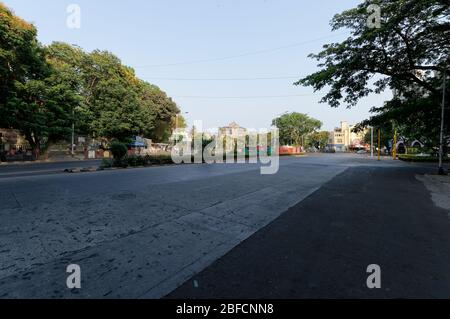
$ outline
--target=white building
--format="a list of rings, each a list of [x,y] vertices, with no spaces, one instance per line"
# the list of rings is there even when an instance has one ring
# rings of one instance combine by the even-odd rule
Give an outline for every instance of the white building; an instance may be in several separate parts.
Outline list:
[[[244,128],[240,126],[237,123],[233,122],[228,125],[229,126],[219,128],[218,134],[219,138],[225,137],[234,139],[237,138],[248,135],[247,134],[247,129]]]
[[[356,127],[353,125],[349,125],[347,121],[342,121],[340,127],[334,129],[334,131],[330,132],[330,135],[327,147],[336,151],[339,152],[347,151],[352,149],[356,149],[367,148],[364,142],[364,138],[367,130],[358,133],[354,133],[353,130]]]

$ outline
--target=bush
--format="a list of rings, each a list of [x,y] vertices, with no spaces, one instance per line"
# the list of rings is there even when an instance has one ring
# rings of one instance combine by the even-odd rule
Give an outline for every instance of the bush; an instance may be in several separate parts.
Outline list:
[[[173,163],[172,159],[170,155],[158,155],[153,157],[153,162],[156,164],[160,165],[169,164],[173,164]]]
[[[114,159],[123,159],[127,154],[128,150],[127,146],[123,143],[115,141],[111,143],[111,152],[113,155]]]
[[[173,164],[172,160],[171,155],[164,155],[148,155],[144,156],[130,155],[131,156],[126,155],[121,158],[114,158],[111,164],[108,160],[108,164],[109,164],[115,167],[120,167],[125,168],[129,167],[146,166],[153,165],[151,164],[160,165]],[[104,168],[108,168],[106,161],[102,167]]]
[[[107,159],[103,159],[101,164],[100,167],[103,168],[110,168],[112,167],[112,163],[111,161]]]
[[[129,156],[128,155],[125,159],[127,164],[129,165],[127,166],[135,167],[137,166],[137,162],[138,162],[137,156],[133,155]]]
[[[150,155],[146,155],[143,157],[144,165],[144,166],[151,165],[152,163],[152,157]]]
[[[420,152],[418,147],[409,147],[405,148],[407,149],[407,154],[419,154]]]
[[[421,156],[409,154],[409,155],[403,154],[405,155],[399,155],[398,158],[403,161],[410,162],[430,162],[435,163],[439,161],[439,158],[435,156]],[[443,160],[444,162],[448,163],[450,162],[450,158],[449,157],[444,155]]]
[[[113,166],[116,167],[127,168],[129,166],[128,163],[127,159],[128,158],[124,157],[120,159],[119,158],[115,158],[113,161]]]
[[[136,161],[136,165],[139,166],[146,166],[146,161],[145,157],[141,156],[137,156]]]

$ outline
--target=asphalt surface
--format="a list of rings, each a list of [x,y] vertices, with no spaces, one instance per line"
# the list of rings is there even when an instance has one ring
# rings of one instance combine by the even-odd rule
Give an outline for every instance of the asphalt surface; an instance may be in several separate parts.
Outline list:
[[[242,243],[205,270],[198,274],[166,297],[171,298],[377,298],[450,298],[450,224],[449,211],[437,207],[432,203],[429,193],[421,182],[415,178],[415,174],[430,173],[429,169],[407,168],[354,167],[347,170],[320,188],[321,189],[290,209],[275,221]],[[366,282],[368,277],[367,266],[375,263],[381,267],[381,289],[368,289]]]
[[[450,250],[442,251],[449,239],[441,234],[448,229],[448,215],[439,215],[429,200],[429,193],[411,176],[430,169],[385,159],[381,162],[362,156],[341,154],[325,155],[319,154],[301,158],[282,158],[276,175],[261,175],[259,165],[243,164],[170,166],[76,174],[50,173],[41,172],[35,175],[5,175],[0,181],[0,298],[160,298],[171,293],[195,298],[202,293],[208,297],[220,296],[219,290],[209,285],[232,283],[239,278],[243,289],[231,291],[221,287],[220,291],[232,293],[232,297],[251,296],[253,288],[262,290],[252,293],[262,295],[269,274],[280,279],[279,290],[274,289],[274,296],[287,297],[296,296],[293,292],[284,295],[294,270],[304,274],[300,278],[311,281],[311,288],[320,285],[322,275],[302,273],[302,265],[317,266],[314,260],[322,260],[321,267],[329,269],[327,252],[332,249],[336,255],[356,251],[355,258],[363,263],[384,243],[383,237],[398,239],[403,249],[395,248],[392,252],[405,252],[419,248],[419,265],[434,263],[430,268],[439,280],[447,274],[441,270]],[[236,278],[212,276],[209,282],[199,277],[196,291],[186,291],[196,274],[206,274],[214,262],[226,260],[265,231],[281,223],[287,235],[279,234],[266,245],[257,244],[251,251],[243,252],[235,262]],[[79,264],[82,272],[82,289],[70,290],[66,286],[68,264]],[[240,265],[251,265],[252,261],[269,270],[258,273],[261,286],[252,286],[252,280],[258,281],[255,276],[240,269]],[[276,251],[284,247],[295,265],[290,271]],[[389,203],[408,207],[410,216],[405,213],[391,214]],[[363,252],[357,247],[364,243],[366,238],[373,238],[373,251]],[[397,179],[398,172],[403,172],[407,188],[393,182],[392,187],[384,184]],[[311,204],[308,210],[296,213],[289,209],[299,204]],[[317,202],[308,202],[324,191],[330,192]],[[381,186],[382,192],[372,188],[374,175]],[[396,260],[387,249],[387,259],[379,258],[380,262]],[[284,217],[294,214],[297,219],[282,223]],[[436,249],[423,247],[431,242],[438,242]],[[279,262],[280,268],[271,267],[272,257]],[[421,267],[418,272],[420,283],[425,272]],[[292,229],[296,230],[297,243],[293,243]],[[440,254],[440,260],[431,259],[433,253]],[[302,292],[300,284],[291,289]],[[402,201],[393,200],[398,192]],[[280,245],[271,256],[270,249]],[[365,210],[368,204],[373,205],[373,210]],[[389,237],[383,229],[394,232]],[[423,214],[422,210],[431,211],[431,215]],[[435,291],[441,295],[445,288]],[[336,287],[341,287],[338,277]]]
[[[274,175],[261,175],[259,164],[189,165],[158,167],[73,174],[55,174],[0,178],[1,221],[0,228],[0,298],[158,298],[163,296],[263,227],[346,168],[347,157],[322,158],[322,165],[309,158],[282,158],[279,172]],[[66,266],[78,263],[83,273],[81,290],[69,290],[66,286]]]
[[[58,162],[38,163],[28,162],[11,164],[1,163],[0,166],[0,178],[8,178],[17,177],[34,176],[56,174],[63,174],[65,169],[98,167],[102,160],[84,160],[82,161],[70,161]]]

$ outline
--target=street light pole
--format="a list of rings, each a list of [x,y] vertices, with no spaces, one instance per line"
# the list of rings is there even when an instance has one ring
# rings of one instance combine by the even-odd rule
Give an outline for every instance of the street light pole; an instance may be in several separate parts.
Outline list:
[[[381,131],[382,130],[378,129],[378,161],[382,160],[381,159]]]
[[[441,119],[440,140],[439,162],[439,167],[438,174],[441,175],[445,175],[445,171],[443,167],[443,155],[444,147],[444,127],[445,107],[446,87],[446,67],[443,72],[443,91],[442,102]]]
[[[371,128],[371,156],[373,159],[374,155],[374,131],[372,126]]]
[[[71,152],[72,158],[74,155],[74,150],[75,134],[75,129],[74,118],[75,114],[75,110],[73,107],[72,112],[72,128],[71,145]]]

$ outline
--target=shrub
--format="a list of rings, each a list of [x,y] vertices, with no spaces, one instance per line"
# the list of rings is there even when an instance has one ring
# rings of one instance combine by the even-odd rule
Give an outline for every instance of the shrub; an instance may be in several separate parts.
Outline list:
[[[129,156],[127,155],[121,158],[115,158],[112,162],[112,166],[125,168],[129,167],[146,166],[154,164],[157,165],[173,164],[171,156],[172,155],[165,154],[161,155],[151,155],[141,156],[131,155]],[[102,164],[102,167],[109,167]],[[110,164],[111,166],[111,162],[107,162]]]
[[[172,159],[170,155],[158,155],[153,158],[153,162],[156,164],[162,165],[167,164],[171,164],[173,163]]]
[[[100,165],[101,168],[110,168],[112,167],[112,163],[111,161],[107,159],[103,159],[101,164]]]
[[[128,151],[128,150],[127,146],[123,143],[115,141],[111,143],[111,152],[113,155],[114,159],[123,159],[126,155]]]
[[[122,157],[124,158],[115,158],[113,161],[113,166],[116,167],[127,168],[129,165],[126,157]]]
[[[410,162],[430,162],[435,163],[439,161],[439,158],[435,156],[425,156],[411,155],[413,154],[408,155],[404,154],[405,155],[399,155],[398,158],[403,161]],[[443,161],[447,163],[449,163],[450,162],[450,158],[448,156],[444,156]]]
[[[146,164],[146,162],[145,157],[141,156],[137,156],[136,161],[136,165],[139,166],[145,166]]]
[[[127,162],[128,166],[134,167],[137,166],[137,162],[138,162],[137,156],[133,155],[129,156],[128,156],[124,159],[126,159],[126,164]]]
[[[152,163],[152,157],[149,155],[145,155],[143,159],[144,160],[144,164],[145,166],[153,164]]]

